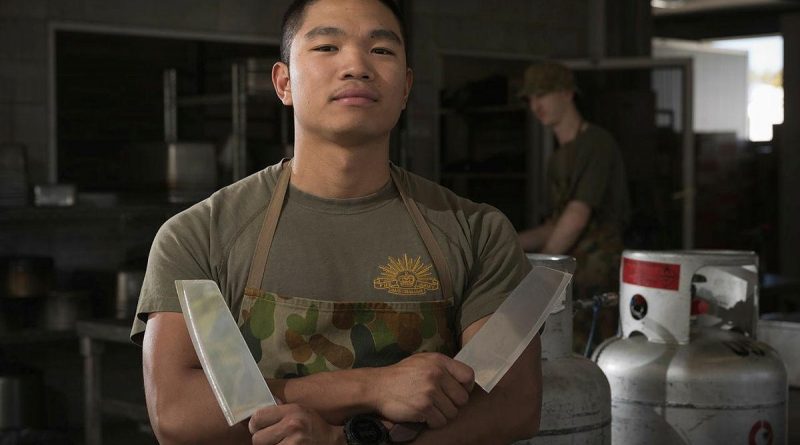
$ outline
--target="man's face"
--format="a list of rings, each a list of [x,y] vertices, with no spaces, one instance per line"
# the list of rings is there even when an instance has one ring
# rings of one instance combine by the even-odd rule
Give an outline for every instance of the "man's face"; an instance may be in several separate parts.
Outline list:
[[[544,126],[551,127],[556,125],[561,122],[566,111],[570,105],[572,100],[572,91],[555,91],[542,94],[529,96],[529,106],[536,117]]]
[[[326,139],[355,144],[377,138],[387,138],[404,108],[412,84],[412,72],[407,67],[399,23],[388,8],[375,0],[319,0],[306,8],[303,21],[292,41],[286,94],[280,95],[280,71],[288,69],[282,63],[277,64],[273,71],[273,80],[283,103],[294,107],[296,125],[305,131]]]

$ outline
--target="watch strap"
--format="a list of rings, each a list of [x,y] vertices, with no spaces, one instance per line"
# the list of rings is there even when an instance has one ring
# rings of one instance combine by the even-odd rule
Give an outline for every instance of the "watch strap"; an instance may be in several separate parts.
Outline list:
[[[415,439],[427,425],[424,423],[397,423],[390,429],[388,434],[390,443],[406,443]]]

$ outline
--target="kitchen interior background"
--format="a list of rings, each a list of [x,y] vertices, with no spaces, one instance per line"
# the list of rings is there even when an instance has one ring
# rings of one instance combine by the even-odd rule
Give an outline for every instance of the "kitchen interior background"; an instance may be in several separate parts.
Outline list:
[[[627,237],[627,247],[653,249],[692,247],[755,250],[761,258],[761,312],[796,312],[800,295],[800,199],[800,7],[793,2],[686,0],[676,8],[659,8],[674,1],[511,0],[497,4],[474,0],[400,0],[410,32],[409,61],[415,72],[415,88],[392,142],[392,160],[473,199],[488,202],[503,210],[519,230],[543,217],[543,164],[553,144],[515,95],[526,65],[544,59],[562,59],[575,68],[582,93],[577,102],[587,117],[613,131],[623,149],[636,215]],[[38,429],[67,435],[80,444],[85,432],[84,357],[74,325],[78,319],[124,320],[107,323],[108,332],[125,333],[153,234],[166,219],[216,189],[291,154],[291,116],[270,90],[269,69],[278,56],[279,24],[288,0],[28,0],[0,0],[0,252],[4,290],[0,323],[0,361],[34,370],[42,379],[47,403],[35,408]],[[105,442],[153,442],[142,406],[140,351],[129,344],[103,341],[100,391],[130,402],[100,418]],[[781,40],[783,69],[769,80],[783,91],[783,123],[777,117],[769,132],[749,129],[748,113],[748,57],[746,51],[725,49],[709,41],[766,35]],[[685,172],[685,154],[693,154],[691,172]],[[685,102],[687,87],[693,87],[692,102]]]

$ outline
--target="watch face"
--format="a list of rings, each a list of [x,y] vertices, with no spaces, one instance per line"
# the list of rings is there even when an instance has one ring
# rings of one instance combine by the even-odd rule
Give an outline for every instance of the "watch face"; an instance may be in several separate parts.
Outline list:
[[[351,431],[354,437],[359,443],[368,444],[382,444],[385,440],[385,433],[379,420],[372,418],[364,417],[362,418],[357,418],[352,420],[351,425]]]

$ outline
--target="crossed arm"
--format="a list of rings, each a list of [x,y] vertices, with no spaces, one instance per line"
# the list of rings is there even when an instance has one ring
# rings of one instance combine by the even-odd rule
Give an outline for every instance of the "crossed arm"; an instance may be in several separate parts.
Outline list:
[[[538,430],[541,400],[540,340],[536,338],[489,395],[474,385],[472,369],[443,355],[431,353],[416,354],[394,365],[381,368],[366,368],[322,373],[290,380],[269,380],[270,389],[286,404],[260,410],[248,421],[229,428],[219,408],[193,348],[181,314],[161,312],[149,315],[143,346],[145,388],[150,419],[159,441],[164,444],[236,443],[273,444],[283,440],[312,439],[312,443],[345,444],[341,426],[348,417],[360,413],[376,413],[390,422],[426,422],[430,427],[415,440],[414,444],[462,444],[507,443],[534,436]],[[474,323],[464,331],[462,344],[466,344],[486,322],[487,317]]]

